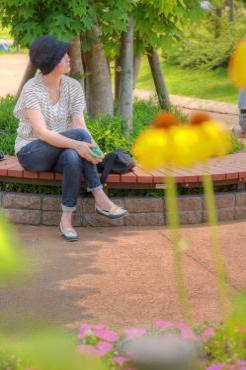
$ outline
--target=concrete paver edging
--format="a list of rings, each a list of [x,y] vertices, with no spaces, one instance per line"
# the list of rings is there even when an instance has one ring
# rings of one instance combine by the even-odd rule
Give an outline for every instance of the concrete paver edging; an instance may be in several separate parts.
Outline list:
[[[77,210],[74,215],[74,222],[75,226],[90,226],[94,227],[111,226],[158,226],[166,224],[166,214],[165,199],[161,197],[130,197],[118,197],[113,199],[117,204],[128,209],[129,215],[123,219],[111,220],[96,214],[94,208],[94,200],[91,198],[79,198],[77,206]],[[0,206],[11,222],[18,224],[43,225],[58,225],[61,214],[60,203],[61,201],[60,196],[20,193],[1,192],[0,195]],[[219,221],[229,221],[246,219],[246,191],[237,192],[219,193],[215,195],[216,199],[217,213]],[[178,197],[179,209],[180,223],[184,225],[191,224],[199,224],[207,222],[207,214],[204,202],[203,195],[184,195]]]

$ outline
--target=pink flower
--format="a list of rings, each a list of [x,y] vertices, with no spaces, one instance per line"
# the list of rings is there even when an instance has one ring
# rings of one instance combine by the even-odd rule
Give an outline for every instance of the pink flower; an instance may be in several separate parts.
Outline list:
[[[126,328],[125,327],[124,332],[126,335],[126,339],[129,340],[143,336],[147,333],[147,330],[144,328]]]
[[[176,326],[174,324],[174,323],[167,321],[158,320],[154,322],[154,326],[157,328],[162,329],[164,329]]]
[[[110,343],[101,341],[97,343],[96,346],[89,345],[83,344],[78,346],[78,351],[84,353],[95,356],[99,356],[101,357],[105,355],[113,350],[113,345]]]
[[[182,323],[174,323],[167,321],[155,321],[154,326],[161,329],[176,328],[180,329],[181,335],[184,339],[194,340],[197,340],[197,338],[194,333],[186,324]]]
[[[98,330],[105,330],[109,327],[108,326],[101,324],[97,325],[93,324],[82,324],[79,330],[78,339],[82,339],[85,338],[89,331]]]
[[[105,341],[114,342],[118,340],[119,339],[119,335],[117,333],[110,330],[106,328],[104,329],[99,329],[93,330],[93,335],[96,337]]]
[[[246,365],[246,361],[245,360],[241,360],[237,362],[239,363],[237,364],[242,365]]]
[[[211,327],[212,328],[208,328],[202,333],[201,337],[202,341],[207,342],[211,336],[212,337],[215,333],[215,329]]]
[[[82,324],[79,330],[78,338],[81,339],[83,339],[88,333],[90,329],[91,331],[91,325],[87,324],[84,324],[83,326]]]
[[[208,370],[223,370],[223,364],[214,364],[212,365],[211,365],[207,368],[205,369]]]
[[[113,350],[113,345],[110,343],[102,341],[101,341],[96,344],[96,354],[100,356],[104,356],[105,355]]]
[[[240,369],[241,370],[245,370],[246,368],[246,366],[240,366],[242,365],[246,365],[246,361],[237,361],[239,362],[235,365],[227,365],[220,363],[211,365],[205,370],[236,370]],[[238,367],[239,366],[241,367]]]
[[[113,359],[117,364],[121,365],[129,361],[129,358],[125,356],[115,356]]]
[[[174,326],[181,330],[181,335],[184,339],[193,340],[197,340],[197,338],[193,331],[185,324],[183,323],[178,323]]]

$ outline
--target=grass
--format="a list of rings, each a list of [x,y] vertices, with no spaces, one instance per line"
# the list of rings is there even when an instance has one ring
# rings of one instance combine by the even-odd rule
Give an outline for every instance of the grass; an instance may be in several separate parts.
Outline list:
[[[10,40],[11,38],[11,36],[9,30],[5,28],[1,28],[0,26],[0,39]]]
[[[183,96],[194,97],[204,99],[214,100],[231,103],[237,103],[238,99],[238,90],[231,85],[227,75],[227,71],[223,68],[211,71],[199,69],[191,69],[168,65],[163,63],[162,67],[169,93],[171,94]],[[148,64],[147,59],[143,58],[141,67],[136,87],[140,89],[149,90],[154,90],[154,86]]]

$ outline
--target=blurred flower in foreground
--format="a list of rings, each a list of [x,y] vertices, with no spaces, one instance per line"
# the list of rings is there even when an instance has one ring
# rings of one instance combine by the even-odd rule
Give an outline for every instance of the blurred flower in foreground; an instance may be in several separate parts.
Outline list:
[[[236,49],[232,55],[229,64],[228,72],[229,70],[229,76],[231,80],[235,86],[241,89],[246,88],[246,39],[243,39],[238,45]]]
[[[44,328],[40,331],[34,329],[33,332],[28,335],[24,335],[20,337],[8,339],[6,338],[0,338],[0,347],[5,350],[16,354],[24,363],[28,365],[30,370],[79,370],[83,369],[98,370],[106,370],[106,368],[99,359],[94,358],[90,358],[84,354],[83,355],[77,350],[76,352],[76,344],[71,334],[60,329],[52,327],[54,328]]]
[[[24,271],[24,258],[20,251],[17,249],[18,243],[13,232],[12,228],[9,224],[6,219],[0,211],[0,282],[9,280],[11,278],[15,278],[20,275],[20,273]]]
[[[139,162],[147,169],[157,168],[162,166],[166,161],[165,157],[168,153],[168,140],[167,135],[164,130],[160,129],[153,129],[149,128],[142,132],[142,133],[137,140],[133,149],[133,153]]]
[[[197,113],[191,118],[191,122],[184,124],[178,123],[176,117],[169,113],[163,112],[155,118],[152,125],[143,131],[136,141],[133,150],[133,154],[141,165],[146,169],[154,169],[164,165],[173,166],[193,166],[198,162],[205,161],[214,156],[222,156],[226,154],[231,150],[232,142],[231,135],[228,129],[222,123],[212,120],[208,115],[201,113]]]

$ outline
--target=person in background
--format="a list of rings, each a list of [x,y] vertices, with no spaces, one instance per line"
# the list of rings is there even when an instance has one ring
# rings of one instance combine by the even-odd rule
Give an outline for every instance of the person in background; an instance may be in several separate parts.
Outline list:
[[[57,39],[49,34],[38,38],[31,45],[29,54],[32,64],[38,69],[38,73],[25,84],[14,109],[14,115],[18,118],[19,122],[15,144],[15,152],[20,163],[26,171],[51,171],[63,174],[62,187],[62,214],[60,224],[60,231],[67,241],[74,241],[79,239],[78,235],[72,226],[72,215],[76,208],[77,199],[80,192],[82,177],[87,181],[87,191],[91,192],[95,199],[95,211],[100,214],[111,219],[125,216],[128,212],[114,204],[108,197],[103,190],[98,173],[96,164],[102,161],[102,156],[95,155],[91,149],[97,145],[88,129],[84,120],[83,113],[86,105],[83,91],[79,82],[65,75],[70,72],[70,59],[67,53],[70,45]]]
[[[239,102],[239,124],[241,129],[241,133],[245,138],[246,136],[246,90],[242,90],[240,91]]]

